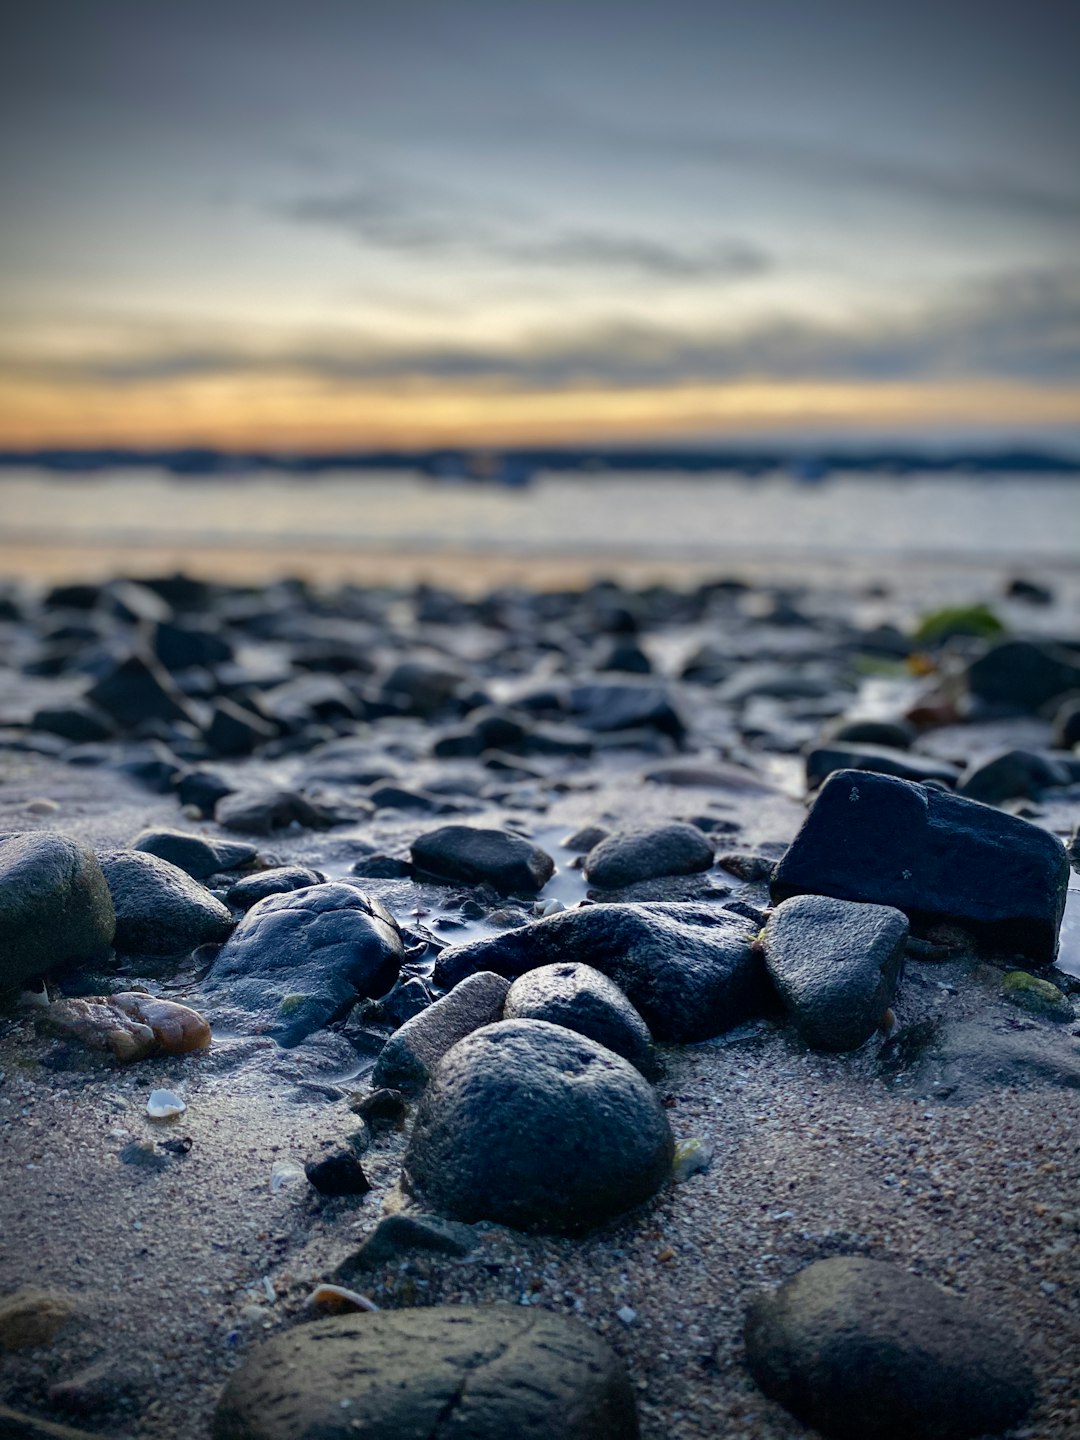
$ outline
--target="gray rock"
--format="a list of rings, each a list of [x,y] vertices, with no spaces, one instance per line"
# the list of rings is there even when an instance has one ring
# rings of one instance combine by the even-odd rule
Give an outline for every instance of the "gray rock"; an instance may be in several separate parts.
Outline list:
[[[404,1163],[403,1185],[436,1212],[468,1222],[486,1218],[522,1230],[576,1234],[648,1200],[669,1177],[674,1147],[667,1116],[649,1084],[630,1063],[585,1037],[543,1021],[515,1020],[487,1026],[462,1040],[446,1054],[422,1097]]]
[[[982,943],[1029,958],[1038,966],[1054,960],[1070,870],[1064,847],[1056,837],[1028,822],[967,799],[871,772],[841,771],[827,779],[800,830],[779,865],[771,889],[775,901],[804,892],[896,907],[918,921],[949,919],[966,926]]]
[[[951,787],[961,778],[959,767],[933,757],[920,755],[908,750],[899,750],[872,744],[833,744],[813,747],[805,758],[806,781],[809,788],[815,788],[831,774],[841,770],[862,770],[891,775],[914,782],[933,779]]]
[[[421,1250],[460,1258],[468,1254],[476,1245],[476,1234],[470,1226],[434,1215],[407,1213],[398,1213],[384,1216],[358,1249],[337,1267],[334,1277],[340,1281],[347,1281],[362,1271],[392,1263],[411,1251]]]
[[[590,966],[565,961],[528,971],[510,986],[503,1009],[504,1018],[543,1020],[580,1033],[622,1056],[640,1070],[649,1070],[651,1058],[651,1035],[644,1021],[618,986],[600,971]]]
[[[267,1033],[289,1048],[349,1010],[360,996],[376,998],[393,987],[404,951],[400,930],[390,913],[377,901],[348,883],[328,883],[267,897],[249,910],[216,958],[202,986],[201,1009],[209,1009],[217,1023],[251,1033]]]
[[[1012,1023],[985,1019],[969,1019],[931,1027],[901,1043],[899,1074],[900,1083],[922,1097],[961,1105],[1005,1089],[1056,1088],[1080,1089],[1080,1047],[1057,1026],[1032,1023],[1030,1029],[1019,1029]]]
[[[0,1403],[0,1440],[99,1440],[98,1434],[51,1421],[13,1409],[7,1405]]]
[[[35,977],[74,962],[100,963],[109,955],[117,924],[107,882],[93,851],[73,838],[48,832],[11,835],[0,841],[0,989],[14,988]]]
[[[752,1372],[761,1388],[807,1424],[837,1440],[958,1440],[998,1433],[1019,1423],[1035,1401],[1035,1378],[1015,1339],[977,1304],[955,1296],[892,1265],[850,1256],[817,1261],[771,1294],[761,1295],[751,1304],[746,1325],[747,1359]]]
[[[674,822],[663,826],[620,830],[600,841],[587,855],[584,866],[585,876],[591,884],[604,888],[620,888],[645,880],[663,876],[692,874],[708,870],[713,862],[713,847],[697,827],[681,822]]]
[[[411,845],[412,862],[418,870],[437,879],[475,884],[490,884],[503,893],[537,894],[555,871],[554,861],[544,850],[522,837],[505,831],[458,825],[446,825],[419,837]]]
[[[225,896],[228,904],[244,911],[251,909],[255,904],[271,895],[285,893],[323,883],[327,877],[321,872],[307,866],[294,865],[277,867],[245,876],[232,885]]]
[[[116,916],[115,946],[119,951],[129,954],[170,956],[187,953],[203,944],[224,942],[235,924],[228,908],[183,870],[156,855],[137,850],[104,852],[99,858],[111,893]]]
[[[372,1077],[372,1086],[396,1089],[413,1095],[425,1086],[438,1063],[450,1048],[473,1031],[499,1019],[509,987],[507,980],[497,974],[482,972],[469,976],[446,995],[405,1022],[390,1038],[378,1057]]]
[[[615,982],[638,1011],[657,1040],[685,1043],[706,1039],[767,1011],[775,1002],[762,959],[751,948],[759,927],[747,919],[699,902],[600,904],[568,910],[499,935],[443,950],[436,963],[435,982],[446,987],[456,984],[463,976],[484,968],[514,978],[539,966],[575,961],[598,969]]]
[[[853,743],[887,747],[892,750],[908,750],[914,741],[916,733],[913,727],[907,721],[852,717],[842,718],[826,728],[825,739],[840,744]]]
[[[296,792],[285,789],[262,789],[237,792],[223,797],[215,807],[215,819],[225,828],[242,833],[266,835],[287,826],[315,829],[328,828],[337,822],[337,816],[326,808],[313,802]]]
[[[636,1440],[638,1430],[632,1389],[625,1369],[612,1350],[584,1324],[545,1311],[498,1306],[436,1306],[322,1320],[292,1328],[255,1348],[227,1383],[213,1419],[212,1440],[339,1440],[349,1434],[381,1440],[444,1436],[472,1440],[506,1440],[507,1435],[550,1440]]]
[[[971,799],[995,805],[1012,798],[1039,798],[1044,789],[1068,785],[1072,777],[1067,765],[1054,757],[1020,749],[1011,749],[998,752],[972,763],[964,772],[957,787],[957,793]]]
[[[968,689],[973,697],[988,704],[1035,712],[1048,702],[1071,691],[1080,691],[1080,660],[1074,652],[1052,644],[1018,640],[1007,640],[991,648],[969,665],[966,677]]]
[[[91,705],[105,712],[123,728],[133,728],[149,720],[180,721],[197,724],[198,720],[167,671],[153,656],[134,653],[118,663],[89,689],[85,698]]]
[[[596,682],[572,687],[566,699],[579,727],[585,730],[600,733],[649,728],[680,742],[686,733],[686,725],[667,687],[652,681],[633,682],[628,679],[621,682]]]
[[[765,965],[802,1039],[812,1048],[833,1051],[855,1050],[871,1037],[894,998],[909,928],[906,916],[894,908],[808,895],[788,899],[775,908],[764,930]]]
[[[248,866],[256,860],[258,853],[255,847],[248,844],[169,829],[147,829],[140,832],[131,843],[131,849],[153,854],[179,868],[197,880],[202,880],[216,873]]]
[[[403,705],[411,713],[429,720],[445,707],[466,680],[465,673],[445,660],[415,657],[398,663],[383,680],[382,689],[385,696]]]

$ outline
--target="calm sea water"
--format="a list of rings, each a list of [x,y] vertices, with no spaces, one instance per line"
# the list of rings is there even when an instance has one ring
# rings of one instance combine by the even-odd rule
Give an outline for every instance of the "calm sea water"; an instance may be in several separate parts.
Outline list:
[[[809,486],[784,476],[751,481],[729,475],[542,474],[526,491],[433,483],[408,472],[347,472],[316,479],[257,473],[241,478],[185,482],[156,470],[64,478],[29,470],[0,471],[0,544],[9,551],[18,547],[141,548],[166,545],[191,550],[321,551],[456,552],[529,558],[548,556],[631,557],[710,562],[856,557],[896,564],[911,559],[960,565],[1010,563],[1070,568],[1080,564],[1080,483],[1066,479],[942,476],[901,479],[852,475]]]

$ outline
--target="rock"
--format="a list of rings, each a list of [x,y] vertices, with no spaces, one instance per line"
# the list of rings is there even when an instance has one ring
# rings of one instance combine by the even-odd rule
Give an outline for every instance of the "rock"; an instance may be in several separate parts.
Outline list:
[[[449,987],[476,970],[490,970],[514,979],[528,971],[553,963],[577,962],[598,969],[618,985],[658,1040],[686,1043],[709,1038],[768,1011],[775,1002],[762,959],[751,948],[759,927],[743,918],[695,901],[670,903],[598,904],[564,911],[499,935],[443,950],[436,962],[435,983]]]
[[[0,1402],[0,1440],[99,1440],[96,1436],[86,1431],[50,1421],[18,1411]]]
[[[247,844],[170,829],[147,829],[140,832],[131,843],[131,849],[155,855],[187,873],[196,880],[201,880],[220,872],[249,867],[258,859],[256,847]]]
[[[691,1137],[676,1143],[672,1166],[672,1177],[675,1183],[684,1183],[695,1174],[708,1171],[713,1159],[713,1151],[709,1143],[698,1137]]]
[[[1053,744],[1061,750],[1073,750],[1080,745],[1080,696],[1065,699],[1056,710],[1054,716]]]
[[[843,770],[860,770],[895,776],[915,782],[933,779],[951,787],[961,778],[959,767],[933,757],[920,755],[907,750],[895,750],[880,745],[860,744],[832,744],[812,748],[806,755],[805,766],[807,787],[813,789],[831,774]]]
[[[420,1102],[403,1169],[403,1185],[437,1212],[466,1222],[487,1219],[519,1229],[561,1233],[580,1232],[649,1199],[669,1177],[674,1145],[666,1114],[647,1081],[628,1062],[585,1037],[543,1021],[517,1020],[486,1026],[459,1042],[444,1056]]]
[[[775,902],[803,892],[896,907],[918,923],[947,920],[960,922],[981,941],[1001,951],[1025,956],[1039,966],[1055,957],[1068,880],[1068,861],[1060,840],[1028,822],[965,799],[891,777],[865,772],[841,771],[827,779],[802,826],[779,865],[771,889]]]
[[[507,980],[497,974],[481,972],[471,975],[440,999],[409,1019],[390,1038],[377,1059],[372,1076],[373,1087],[398,1089],[407,1095],[416,1093],[427,1084],[438,1063],[451,1047],[478,1028],[499,1019],[509,987]]]
[[[746,1323],[747,1360],[761,1389],[807,1424],[836,1440],[912,1440],[959,1440],[1002,1432],[1018,1424],[1036,1400],[1035,1378],[1015,1339],[976,1303],[953,1295],[895,1266],[848,1255],[814,1262],[773,1293],[760,1296],[751,1304]]]
[[[467,678],[461,670],[444,661],[415,657],[398,663],[383,680],[382,689],[385,696],[402,705],[408,712],[430,720],[445,707]]]
[[[775,872],[777,860],[767,855],[742,852],[727,852],[716,857],[716,864],[747,883],[756,884],[771,880]]]
[[[1004,592],[1008,598],[1039,606],[1051,605],[1055,598],[1054,591],[1047,587],[1026,577],[1016,576],[1010,580]]]
[[[103,711],[85,702],[75,702],[66,706],[42,708],[35,712],[31,721],[31,728],[54,734],[77,744],[110,740],[116,733],[116,728],[110,716]]]
[[[74,1297],[64,1292],[27,1286],[0,1297],[0,1350],[19,1350],[48,1345],[59,1331],[77,1311]]]
[[[230,794],[219,800],[215,808],[215,818],[224,828],[239,832],[263,836],[286,827],[317,829],[328,828],[339,821],[334,813],[290,789],[252,789]]]
[[[593,849],[611,834],[608,828],[598,824],[587,824],[564,838],[561,843],[562,847],[578,854],[586,854]]]
[[[467,724],[448,730],[436,740],[431,753],[437,758],[475,757],[490,749],[513,750],[522,745],[529,733],[529,728],[515,713],[495,707],[485,707],[469,715]]]
[[[404,1095],[397,1089],[384,1087],[350,1097],[349,1108],[364,1121],[371,1130],[376,1132],[402,1129],[408,1110]]]
[[[545,851],[522,837],[502,830],[476,828],[464,825],[447,825],[419,837],[411,845],[411,858],[416,869],[437,879],[475,884],[487,883],[504,893],[537,894],[555,871],[554,861]]]
[[[157,624],[151,633],[151,647],[159,662],[168,672],[180,672],[195,667],[211,667],[233,659],[232,648],[211,620],[188,618],[182,623],[163,621]]]
[[[318,1162],[305,1164],[304,1170],[309,1183],[320,1193],[329,1197],[355,1196],[367,1193],[371,1187],[354,1153],[348,1149],[335,1152]]]
[[[306,866],[294,865],[276,867],[245,876],[230,887],[225,898],[229,905],[245,911],[249,910],[259,901],[271,895],[286,893],[322,883],[327,879],[322,872]]]
[[[565,962],[528,971],[510,986],[503,1009],[504,1018],[541,1020],[560,1025],[586,1036],[626,1059],[638,1069],[648,1071],[651,1063],[651,1036],[645,1023],[620,989],[601,972],[587,965]]]
[[[376,784],[365,791],[365,798],[377,809],[387,809],[409,811],[421,814],[441,814],[458,808],[454,803],[420,789],[411,789],[395,783],[383,781]]]
[[[1032,712],[1070,691],[1080,691],[1080,660],[1073,651],[1052,644],[1020,640],[1007,640],[991,648],[969,665],[966,672],[966,684],[971,696],[987,704]]]
[[[154,1054],[180,1055],[206,1049],[211,1043],[210,1026],[203,1017],[189,1007],[139,992],[123,992],[112,996],[60,998],[52,1003],[45,1017],[50,1027],[75,1036],[93,1048],[107,1049],[121,1062],[132,1062]]]
[[[206,735],[207,746],[218,756],[250,755],[258,746],[275,738],[279,728],[268,719],[225,697],[220,697],[215,702]]]
[[[104,711],[124,729],[133,729],[150,720],[183,721],[197,726],[198,718],[192,711],[167,671],[152,657],[134,653],[118,663],[91,687],[84,698],[93,706]]]
[[[167,956],[188,953],[203,944],[224,942],[235,924],[228,908],[183,870],[156,855],[136,850],[105,851],[99,858],[111,893],[116,915],[115,947],[123,953]]]
[[[641,776],[645,782],[681,788],[701,788],[727,790],[738,792],[771,792],[774,787],[762,776],[742,766],[718,762],[706,764],[688,762],[653,767]]]
[[[839,744],[857,743],[887,748],[891,750],[908,750],[916,737],[915,728],[904,720],[888,720],[852,717],[841,719],[827,728],[825,738],[829,741]]]
[[[74,962],[99,963],[109,957],[117,920],[107,882],[94,852],[75,839],[49,832],[34,832],[0,839],[0,989],[14,988],[35,977]]]
[[[436,1306],[320,1320],[291,1329],[254,1349],[228,1381],[213,1419],[212,1440],[336,1440],[347,1433],[384,1437],[458,1435],[474,1440],[504,1440],[509,1433],[535,1440],[578,1440],[636,1440],[638,1432],[632,1388],[622,1363],[601,1339],[581,1323],[546,1311],[498,1306]]]
[[[351,873],[362,878],[387,879],[402,879],[409,878],[413,872],[409,860],[378,852],[357,859],[351,868]]]
[[[605,733],[648,727],[680,743],[686,732],[686,725],[667,688],[654,682],[628,682],[597,682],[572,687],[567,697],[569,705],[578,725],[586,731]]]
[[[267,897],[248,911],[214,961],[201,989],[207,1006],[243,1032],[272,1034],[283,1046],[293,1046],[349,1009],[361,995],[376,998],[390,989],[396,980],[404,951],[400,931],[391,914],[377,901],[348,883],[328,883]]]
[[[585,876],[591,884],[604,888],[621,888],[644,880],[665,876],[697,873],[710,869],[714,856],[713,848],[702,832],[691,824],[673,822],[664,826],[619,830],[602,840],[588,853],[584,865]]]
[[[334,1273],[337,1278],[347,1280],[362,1271],[393,1263],[409,1252],[419,1250],[461,1258],[475,1248],[477,1236],[470,1226],[434,1215],[400,1213],[384,1216],[358,1249],[337,1267]]]
[[[1070,784],[1071,776],[1067,766],[1049,756],[1020,749],[1012,749],[999,752],[971,763],[960,778],[956,793],[973,800],[995,805],[1012,798],[1040,798],[1043,789]]]
[[[75,1373],[50,1385],[48,1391],[49,1405],[73,1415],[86,1416],[110,1407],[127,1388],[123,1373],[110,1359],[104,1359],[84,1367]],[[0,1438],[4,1432],[0,1423]]]
[[[205,816],[212,815],[217,803],[226,796],[234,793],[234,788],[220,776],[206,770],[194,769],[181,775],[176,782],[177,797],[182,805],[195,807]]]
[[[802,895],[784,901],[773,910],[764,932],[765,962],[771,978],[803,1041],[813,1049],[845,1051],[859,1048],[872,1036],[895,997],[909,926],[903,912],[886,906],[860,904],[813,895]]]
[[[1002,995],[1011,1003],[1027,1012],[1058,1023],[1070,1023],[1076,1019],[1074,1007],[1066,995],[1050,981],[1034,976],[1023,970],[1014,970],[1004,976],[1002,982]]]

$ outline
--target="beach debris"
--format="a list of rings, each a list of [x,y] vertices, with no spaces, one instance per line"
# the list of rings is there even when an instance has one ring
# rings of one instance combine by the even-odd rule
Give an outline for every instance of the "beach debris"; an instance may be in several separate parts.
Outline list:
[[[158,1120],[172,1119],[186,1112],[187,1106],[183,1099],[174,1091],[166,1089],[156,1089],[150,1092],[146,1105],[146,1113],[151,1119]]]

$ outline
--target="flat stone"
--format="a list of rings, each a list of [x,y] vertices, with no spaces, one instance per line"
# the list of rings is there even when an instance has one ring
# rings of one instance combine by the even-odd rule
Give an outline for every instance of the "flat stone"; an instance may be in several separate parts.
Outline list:
[[[436,961],[435,983],[449,987],[476,970],[490,970],[513,979],[540,966],[570,961],[591,966],[611,978],[636,1008],[656,1040],[686,1043],[709,1038],[763,1013],[776,1004],[762,959],[751,948],[760,927],[751,921],[701,902],[598,904],[564,911],[499,935],[444,949]]]
[[[226,895],[227,904],[245,911],[250,910],[255,904],[271,895],[286,893],[322,883],[327,879],[322,872],[306,866],[294,865],[277,867],[244,876],[230,887]]]
[[[1051,963],[1056,954],[1058,933],[1064,909],[1069,869],[1065,849],[1056,837],[1026,821],[963,798],[871,772],[840,771],[827,779],[793,842],[779,864],[771,889],[775,902],[803,892],[899,908],[918,924],[948,920],[960,922],[988,947],[1026,957],[1038,965]]]
[[[862,770],[894,776],[915,782],[933,779],[951,787],[958,782],[961,772],[959,767],[930,756],[924,756],[905,749],[895,749],[875,744],[833,743],[812,748],[806,755],[805,768],[807,787],[815,788],[832,773],[843,770]]]
[[[99,859],[109,887],[116,914],[115,947],[123,953],[167,956],[190,952],[201,944],[220,943],[228,938],[234,924],[230,910],[185,871],[153,854],[135,850],[104,852]]]
[[[336,1440],[353,1433],[388,1439],[458,1435],[464,1440],[504,1440],[511,1434],[538,1440],[634,1440],[639,1435],[631,1383],[622,1364],[609,1347],[584,1324],[549,1312],[503,1306],[435,1306],[338,1317],[297,1326],[257,1346],[227,1382],[213,1419],[212,1440]]]
[[[348,883],[328,883],[267,897],[248,911],[216,958],[202,986],[200,1008],[208,1010],[212,1020],[248,1033],[269,1033],[284,1046],[293,1046],[346,1012],[362,996],[377,998],[394,986],[404,951],[400,930],[390,913],[376,900]]]
[[[139,992],[124,992],[110,996],[59,998],[50,1005],[44,1017],[49,1027],[74,1036],[92,1048],[110,1051],[117,1060],[128,1063],[156,1054],[180,1055],[203,1050],[211,1044],[211,1030],[205,1019],[190,1007]]]
[[[621,990],[608,977],[593,967],[570,961],[530,970],[513,982],[506,995],[503,1014],[506,1019],[534,1019],[560,1025],[584,1035],[627,1059],[638,1069],[647,1070],[651,1063],[651,1035],[644,1021]]]
[[[100,963],[109,956],[117,922],[107,882],[94,852],[75,839],[48,831],[13,835],[0,841],[0,989],[14,988],[35,977],[75,962]]]
[[[296,792],[286,789],[257,789],[232,793],[219,800],[215,808],[215,818],[224,828],[243,833],[258,835],[271,835],[274,831],[290,826],[311,829],[325,829],[337,823],[338,817],[331,811]]]
[[[894,997],[904,957],[909,925],[904,913],[886,906],[861,904],[806,894],[788,899],[775,908],[764,931],[765,962],[771,978],[802,1039],[812,1048],[833,1051],[856,1050],[872,1036]]]
[[[975,761],[964,771],[957,786],[957,793],[971,799],[995,805],[1012,798],[1040,798],[1044,789],[1068,785],[1073,778],[1066,759],[1020,749],[1007,749]]]
[[[477,1236],[470,1226],[434,1215],[403,1212],[384,1216],[359,1248],[336,1268],[334,1274],[337,1279],[348,1280],[360,1272],[395,1262],[404,1255],[417,1250],[460,1258],[468,1254],[476,1246]]]
[[[403,1185],[436,1212],[468,1223],[483,1218],[524,1230],[573,1234],[603,1222],[649,1199],[669,1177],[674,1145],[667,1116],[650,1085],[630,1063],[583,1036],[540,1020],[513,1020],[483,1027],[454,1046],[443,1058],[421,1100],[403,1166]]]
[[[501,892],[511,894],[537,894],[555,871],[554,861],[544,850],[522,837],[506,831],[458,825],[447,825],[418,837],[411,845],[412,861],[417,870],[440,880],[492,885]]]
[[[708,870],[714,861],[713,847],[697,827],[680,821],[661,826],[619,830],[600,841],[587,855],[584,865],[585,878],[592,884],[602,888],[620,888],[645,880],[664,876],[692,874]]]
[[[1077,1017],[1072,1003],[1060,989],[1050,981],[1034,976],[1023,970],[1016,970],[1004,975],[1002,982],[1002,995],[1010,1003],[1027,1012],[1057,1023],[1072,1023]]]
[[[254,845],[170,829],[159,828],[142,830],[131,843],[131,849],[153,854],[179,868],[197,880],[202,880],[217,873],[249,866],[257,860],[258,852]]]
[[[479,972],[466,978],[446,995],[409,1019],[391,1036],[377,1059],[372,1076],[373,1087],[396,1089],[407,1095],[416,1093],[425,1086],[438,1063],[451,1047],[473,1031],[500,1018],[510,983],[498,974]]]
[[[775,1291],[753,1300],[746,1321],[747,1358],[752,1374],[765,1393],[832,1440],[911,1440],[915,1436],[936,1440],[966,1440],[1007,1430],[1020,1422],[1035,1401],[1035,1376],[1012,1334],[987,1314],[977,1299],[961,1299],[893,1265],[849,1256],[816,1261]]]

